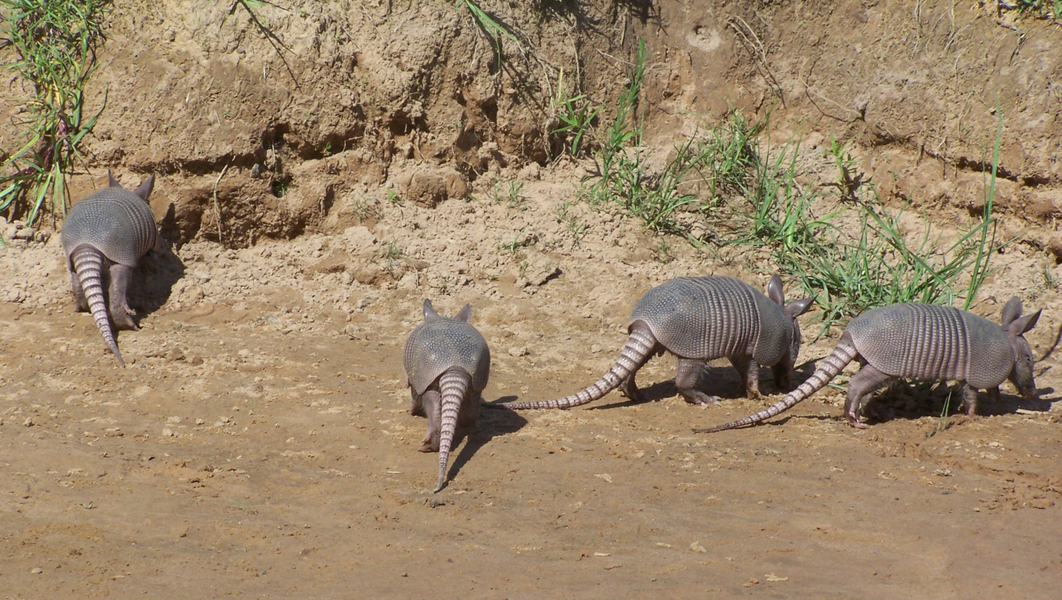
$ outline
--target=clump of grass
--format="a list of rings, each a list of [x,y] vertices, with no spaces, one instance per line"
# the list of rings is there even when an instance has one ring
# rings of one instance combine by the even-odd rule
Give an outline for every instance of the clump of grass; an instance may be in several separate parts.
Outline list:
[[[559,125],[550,131],[551,135],[562,135],[566,143],[565,147],[572,157],[579,157],[587,147],[583,142],[588,139],[594,122],[603,107],[591,105],[586,94],[570,95],[564,77],[564,72],[562,68],[558,77],[557,97],[552,100],[555,122]]]
[[[670,158],[658,173],[647,172],[642,146],[644,126],[644,111],[640,110],[640,96],[644,80],[648,53],[644,40],[640,40],[637,54],[626,86],[618,99],[614,118],[597,143],[598,149],[595,153],[598,170],[592,177],[594,181],[583,193],[590,204],[617,203],[651,230],[682,235],[692,242],[697,243],[683,213],[704,214],[712,210],[723,196],[744,192],[751,181],[768,181],[764,178],[757,180],[752,175],[758,163],[754,141],[764,127],[764,123],[750,123],[737,111],[732,112],[729,120],[722,126],[710,129],[706,135],[695,134],[686,138],[675,147]]]
[[[520,43],[519,39],[494,17],[485,11],[477,4],[472,0],[457,0],[455,8],[459,7],[463,5],[468,9],[475,23],[488,37],[491,41],[494,48],[497,60],[500,63],[502,59],[501,38],[505,37],[509,39],[520,48]]]
[[[990,256],[1001,247],[995,236],[996,221],[992,214],[992,203],[1002,125],[1000,120],[991,176],[986,183],[986,196],[981,218],[950,245],[942,248],[939,234],[928,222],[918,234],[906,234],[900,224],[904,210],[892,214],[881,205],[873,186],[863,186],[861,175],[853,175],[857,163],[847,155],[837,163],[839,171],[838,181],[860,182],[859,186],[839,185],[841,200],[854,199],[857,203],[853,209],[841,209],[822,218],[812,218],[806,209],[811,202],[782,203],[787,208],[774,212],[784,216],[774,220],[775,229],[768,229],[767,245],[776,250],[782,270],[794,276],[806,293],[816,295],[819,306],[823,308],[823,331],[836,321],[855,316],[868,309],[889,304],[911,302],[952,305],[961,298],[965,310],[971,306],[988,274]],[[858,210],[858,227],[849,234],[834,223],[834,217],[848,210]],[[788,182],[794,181],[795,175],[791,167],[782,177]],[[782,196],[792,188],[787,183],[778,187]],[[831,151],[838,156],[836,142]],[[864,201],[858,198],[868,194],[870,198]]]
[[[4,44],[13,48],[19,57],[17,61],[3,65],[7,70],[16,72],[33,86],[33,98],[23,114],[27,115],[14,123],[25,131],[25,143],[15,151],[0,150],[0,211],[6,210],[11,218],[23,217],[32,226],[43,212],[63,215],[70,200],[65,177],[76,162],[84,162],[79,150],[80,143],[92,129],[103,108],[93,116],[86,118],[83,88],[95,65],[95,49],[102,39],[100,22],[110,4],[103,0],[0,0],[0,6],[5,14],[3,26]]]
[[[507,205],[509,207],[521,211],[527,209],[526,205],[527,197],[523,195],[523,182],[516,180],[510,180],[506,181],[499,178],[495,178],[492,183],[490,195],[494,202]]]
[[[676,155],[657,176],[646,174],[642,148],[643,114],[639,107],[648,53],[643,39],[639,41],[638,51],[628,84],[621,93],[613,121],[600,144],[600,149],[595,153],[598,169],[597,178],[586,193],[587,200],[593,204],[616,202],[654,231],[682,233],[682,229],[674,219],[676,211],[699,201],[695,195],[680,191],[680,187],[688,175],[698,170],[705,160],[705,150],[690,137],[676,150]]]
[[[1010,6],[1001,3],[1001,8],[1017,8],[1021,14],[1031,14],[1036,17],[1056,21],[1062,21],[1062,0],[1016,0],[1016,2]]]

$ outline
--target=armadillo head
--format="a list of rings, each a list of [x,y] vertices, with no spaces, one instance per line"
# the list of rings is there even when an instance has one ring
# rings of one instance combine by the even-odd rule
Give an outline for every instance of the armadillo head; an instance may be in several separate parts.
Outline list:
[[[1027,398],[1037,398],[1037,391],[1033,376],[1033,366],[1034,362],[1030,345],[1022,335],[1032,329],[1038,321],[1041,311],[1022,317],[1022,304],[1018,296],[1013,296],[1005,305],[1002,312],[1001,323],[1014,350],[1015,356],[1015,362],[1009,378],[1021,394]]]
[[[805,313],[812,305],[814,298],[806,298],[786,304],[780,277],[776,273],[770,280],[767,287],[768,297],[773,301],[783,307],[790,329],[790,339],[789,358],[794,364],[798,356],[800,346],[802,341],[802,337],[797,317]]]

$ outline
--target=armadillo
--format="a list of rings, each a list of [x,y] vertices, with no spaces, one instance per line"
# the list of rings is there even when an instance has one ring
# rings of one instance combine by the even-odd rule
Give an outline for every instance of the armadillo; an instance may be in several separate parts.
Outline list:
[[[128,307],[127,290],[131,276],[139,261],[156,243],[157,224],[146,200],[153,188],[154,178],[153,174],[133,192],[123,189],[108,171],[109,186],[75,203],[67,215],[62,228],[61,239],[66,256],[77,310],[81,312],[89,310],[104,339],[123,367],[125,363],[118,348],[108,317],[108,309],[103,290],[104,274],[109,276],[109,315],[117,329],[137,329],[133,318],[134,312]]]
[[[857,358],[862,367],[850,380],[846,398],[845,415],[850,423],[857,428],[866,428],[860,420],[861,408],[875,391],[900,378],[962,382],[963,410],[970,415],[977,414],[978,389],[987,389],[991,399],[998,400],[1000,383],[1009,378],[1024,397],[1036,398],[1031,347],[1022,335],[1036,324],[1041,311],[1025,316],[1020,298],[1012,297],[1004,306],[1000,325],[982,317],[950,307],[922,304],[898,304],[869,310],[850,321],[836,346],[809,379],[778,402],[758,413],[742,419],[707,429],[694,429],[698,433],[710,433],[755,424],[780,413],[802,401],[834,379],[848,363]]]
[[[649,290],[635,306],[628,324],[629,337],[618,358],[607,373],[592,385],[576,393],[556,400],[514,403],[505,405],[517,409],[568,408],[593,402],[623,384],[624,395],[639,403],[642,399],[635,381],[636,372],[654,355],[669,351],[679,359],[675,383],[682,397],[691,404],[715,403],[718,399],[694,388],[707,360],[727,357],[740,374],[750,398],[759,398],[758,365],[772,366],[776,384],[788,390],[801,340],[801,334],[796,318],[808,310],[813,299],[807,298],[786,304],[780,278],[774,274],[767,286],[768,297],[743,281],[721,276],[676,278]]]
[[[471,307],[468,303],[454,318],[446,318],[437,314],[429,300],[425,300],[423,305],[424,321],[413,330],[406,342],[403,359],[412,399],[410,411],[414,416],[427,416],[428,430],[420,448],[421,452],[439,451],[439,482],[434,492],[441,490],[444,485],[449,454],[457,426],[475,429],[481,394],[488,381],[490,365],[490,352],[484,337],[468,322],[471,316]]]

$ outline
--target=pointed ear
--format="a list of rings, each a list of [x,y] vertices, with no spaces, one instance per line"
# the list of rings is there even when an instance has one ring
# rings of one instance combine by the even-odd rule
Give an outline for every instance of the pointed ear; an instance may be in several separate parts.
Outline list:
[[[770,299],[776,303],[783,306],[785,305],[785,301],[781,278],[776,274],[771,277],[767,286],[767,294]]]
[[[791,318],[795,318],[803,314],[809,310],[814,301],[813,296],[796,301],[790,303],[783,308],[787,316]]]
[[[111,187],[121,187],[119,182],[114,178],[109,168],[107,172],[108,176],[108,185]]]
[[[1002,311],[1001,323],[1005,329],[1009,326],[1011,322],[1022,314],[1023,308],[1021,300],[1016,296],[1012,296],[1006,303]]]
[[[1042,311],[1043,310],[1039,310],[1032,314],[1014,319],[1008,326],[1008,331],[1016,337],[1030,330],[1035,326]]]
[[[423,306],[424,320],[428,322],[440,319],[441,318],[434,309],[429,299],[425,299]]]
[[[153,188],[153,185],[155,177],[153,173],[152,175],[137,188],[134,193],[141,198],[146,201]]]
[[[456,320],[464,322],[469,322],[472,312],[471,305],[466,303],[466,304],[461,310],[455,317]]]

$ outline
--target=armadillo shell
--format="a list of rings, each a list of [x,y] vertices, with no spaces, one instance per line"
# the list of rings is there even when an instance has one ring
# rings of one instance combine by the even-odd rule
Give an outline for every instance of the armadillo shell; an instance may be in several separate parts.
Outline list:
[[[708,359],[749,353],[757,345],[761,326],[758,307],[753,295],[759,292],[744,282],[726,277],[696,277],[692,278],[676,278],[649,290],[633,309],[629,324],[641,319],[649,327],[657,341],[671,352],[681,357]]]
[[[486,387],[489,375],[490,353],[485,339],[474,327],[465,322],[447,318],[441,318],[420,325],[413,330],[406,342],[403,359],[409,383],[416,394],[423,394],[438,377],[451,367],[459,367],[468,372],[472,380],[472,389],[478,393]]]
[[[155,246],[157,226],[149,205],[137,195],[120,187],[108,187],[93,194],[76,203],[67,214],[61,233],[62,244],[68,258],[78,246],[86,244],[96,248],[111,262],[135,268],[140,258]]]
[[[994,388],[1005,380],[1013,368],[1014,352],[1002,328],[989,320],[951,307],[911,303],[883,307],[864,312],[850,322],[847,328],[859,353],[875,368],[889,375],[917,379],[965,381],[976,389]]]

